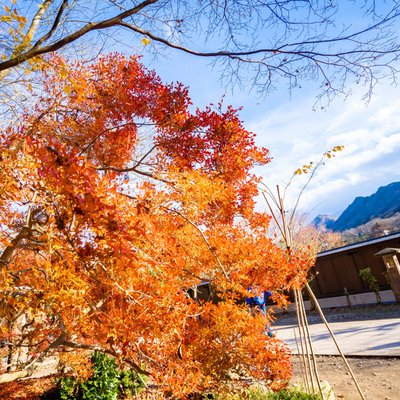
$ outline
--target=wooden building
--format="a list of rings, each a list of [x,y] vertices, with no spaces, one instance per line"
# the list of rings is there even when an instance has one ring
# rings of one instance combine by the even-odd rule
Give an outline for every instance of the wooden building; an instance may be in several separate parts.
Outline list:
[[[382,237],[361,242],[333,249],[318,253],[315,268],[313,268],[312,273],[315,277],[311,284],[314,292],[318,298],[325,298],[339,296],[343,296],[346,290],[348,294],[358,294],[372,291],[359,275],[359,270],[366,268],[370,268],[373,275],[377,280],[381,290],[385,290],[390,289],[387,276],[385,265],[381,257],[373,256],[377,253],[385,248],[400,248],[400,232]]]

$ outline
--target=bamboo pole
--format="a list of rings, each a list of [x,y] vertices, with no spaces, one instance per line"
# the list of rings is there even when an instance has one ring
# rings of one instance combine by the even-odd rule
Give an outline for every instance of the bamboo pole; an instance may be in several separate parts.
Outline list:
[[[299,294],[301,310],[303,315],[305,328],[309,345],[310,347],[311,361],[315,378],[317,382],[319,392],[323,400],[325,400],[325,398],[324,394],[322,390],[320,379],[317,366],[316,359],[311,337],[305,308],[304,304],[304,300],[301,292],[299,289]]]
[[[302,354],[300,353],[299,342],[298,338],[296,334],[296,329],[294,326],[293,328],[293,332],[294,334],[297,351],[297,354],[299,362],[302,378],[303,382],[306,382],[306,372],[305,372],[302,358]],[[308,390],[308,388],[305,389]],[[296,328],[298,329],[298,327]],[[303,356],[304,358],[304,355]]]
[[[300,343],[301,351],[302,362],[304,370],[304,378],[305,376],[304,384],[308,393],[310,393],[310,384],[309,373],[307,367],[307,363],[305,357],[306,352],[304,349],[304,336],[302,335],[301,324],[300,313],[297,296],[296,292],[294,289],[295,300],[296,312],[298,329],[299,331],[299,339]]]
[[[296,307],[296,313],[299,331],[300,345],[302,352],[303,364],[304,368],[305,386],[307,386],[307,390],[310,394],[310,381],[311,383],[312,392],[315,393],[314,376],[317,381],[318,388],[321,395],[324,399],[320,382],[311,336],[309,330],[308,323],[303,298],[301,292],[297,288],[294,292]],[[278,209],[281,224],[279,222],[276,213],[274,212],[268,199],[263,192],[264,198],[273,217],[282,235],[288,254],[291,252],[293,243],[292,242],[292,233],[291,229],[295,210],[294,209],[289,222],[286,219],[283,197],[282,197],[279,185],[276,186],[277,193],[277,197],[274,197],[270,191],[271,197]],[[295,208],[297,207],[299,199],[298,200]],[[305,357],[308,359],[306,363]],[[297,337],[296,339],[296,346],[297,344]]]
[[[300,302],[301,300],[297,288],[295,291],[295,296],[298,310],[299,320],[298,319],[299,324],[299,328],[301,328],[302,336],[304,342],[306,361],[307,361],[306,365],[308,368],[310,378],[311,386],[311,392],[315,394],[315,384],[314,380],[313,371],[311,365],[309,349],[309,342],[307,339],[304,322],[304,315],[302,314],[302,310]]]
[[[318,312],[321,318],[328,330],[335,344],[337,349],[345,364],[351,376],[362,399],[365,400],[365,398],[363,394],[356,378],[350,366],[347,361],[345,356],[341,349],[329,324],[325,317],[319,304],[311,288],[307,282],[306,284],[306,288],[310,298],[312,298],[314,302]]]

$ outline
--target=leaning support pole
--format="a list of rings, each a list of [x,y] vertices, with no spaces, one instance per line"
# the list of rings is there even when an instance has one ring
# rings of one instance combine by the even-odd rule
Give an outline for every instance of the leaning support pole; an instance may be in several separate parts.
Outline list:
[[[325,400],[325,398],[324,394],[322,390],[320,378],[318,371],[315,354],[313,346],[312,339],[310,334],[308,322],[305,308],[304,304],[304,300],[302,294],[302,293],[299,289],[298,293],[299,301],[301,309],[301,313],[303,314],[304,324],[306,332],[307,338],[310,348],[311,361],[315,378],[317,382],[319,392],[323,400]]]
[[[297,328],[293,327],[293,331],[295,339],[297,351],[297,354],[301,371],[303,381],[306,386],[307,393],[309,390],[308,385],[308,381],[306,376],[305,367],[305,361],[301,358],[304,358],[304,353],[303,355],[300,351],[299,344],[299,340],[296,334],[296,329]]]
[[[350,366],[347,361],[345,356],[341,349],[329,324],[325,317],[319,304],[311,288],[307,282],[305,286],[310,297],[313,300],[319,314],[321,318],[328,330],[334,342],[339,353],[347,367],[350,374],[362,399],[365,400],[365,398],[363,394],[356,378]]]
[[[300,313],[300,308],[297,290],[294,290],[295,301],[296,307],[296,313],[298,325],[300,345],[301,347],[301,354],[303,366],[305,373],[305,379],[304,383],[306,387],[307,392],[310,393],[315,389],[313,384],[311,367],[309,364],[308,350],[306,341],[303,328],[302,319]],[[307,356],[307,361],[305,360]],[[308,361],[308,366],[307,364]]]

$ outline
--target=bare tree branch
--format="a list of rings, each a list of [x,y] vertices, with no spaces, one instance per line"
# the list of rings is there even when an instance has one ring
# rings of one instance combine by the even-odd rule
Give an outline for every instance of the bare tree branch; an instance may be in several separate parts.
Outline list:
[[[53,25],[47,34],[46,34],[36,42],[32,49],[34,49],[38,48],[54,34],[56,30],[60,23],[61,18],[65,10],[68,5],[68,0],[63,0],[63,1],[59,9],[54,21]]]
[[[354,0],[352,12],[358,12],[352,21],[340,11],[337,2],[317,0],[225,0],[184,2],[176,0],[146,0],[139,3],[132,1],[111,1],[102,9],[100,1],[86,7],[78,1],[70,4],[67,0],[44,0],[40,11],[35,15],[25,36],[25,44],[31,41],[32,33],[43,32],[32,47],[14,45],[22,51],[12,52],[13,43],[9,38],[2,46],[4,55],[10,54],[0,62],[0,73],[17,66],[32,58],[56,51],[71,44],[91,32],[121,27],[129,30],[140,37],[151,39],[156,50],[158,45],[196,56],[208,58],[222,67],[222,76],[232,83],[241,83],[242,76],[261,92],[273,89],[280,78],[286,78],[290,89],[299,87],[301,81],[311,79],[320,80],[322,95],[328,96],[343,92],[349,83],[365,83],[368,97],[379,78],[389,76],[394,80],[398,71],[397,65],[400,55],[400,44],[397,25],[400,18],[400,0],[392,0],[379,4],[372,0]],[[45,32],[45,25],[50,21],[50,29]],[[72,18],[83,10],[82,17]],[[243,68],[249,73],[241,75]]]
[[[21,44],[21,48],[26,48],[31,42],[41,22],[44,15],[54,0],[45,0],[33,18],[29,28]]]
[[[137,6],[109,19],[95,23],[91,22],[69,35],[68,35],[52,44],[42,47],[40,47],[42,43],[54,33],[54,29],[58,26],[58,17],[60,17],[65,7],[61,7],[53,26],[49,33],[37,42],[33,47],[26,51],[1,63],[0,64],[0,71],[2,71],[19,65],[28,60],[41,55],[56,51],[73,42],[92,31],[106,29],[118,25],[122,20],[139,12],[144,8],[149,5],[157,2],[159,0],[146,0]],[[63,4],[68,2],[64,0]]]
[[[32,209],[33,208],[29,207],[27,215],[25,224],[16,236],[11,242],[11,244],[6,247],[3,251],[0,256],[0,272],[6,264],[7,265],[16,249],[20,244],[22,240],[29,237],[32,233],[32,227],[33,223],[32,218]],[[36,191],[33,196],[32,202],[34,202],[36,197]]]

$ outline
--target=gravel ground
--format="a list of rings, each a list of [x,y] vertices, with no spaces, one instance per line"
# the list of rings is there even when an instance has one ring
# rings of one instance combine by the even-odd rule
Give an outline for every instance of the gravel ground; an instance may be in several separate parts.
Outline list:
[[[380,305],[360,306],[355,306],[351,308],[346,307],[326,309],[323,309],[324,315],[328,322],[360,321],[377,319],[398,318],[400,317],[400,304],[384,304]],[[281,314],[276,314],[277,322],[278,325],[289,325],[296,324],[296,315],[294,311]],[[317,311],[307,311],[307,317],[309,324],[317,324],[322,322]]]

